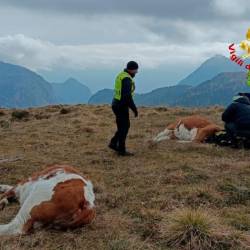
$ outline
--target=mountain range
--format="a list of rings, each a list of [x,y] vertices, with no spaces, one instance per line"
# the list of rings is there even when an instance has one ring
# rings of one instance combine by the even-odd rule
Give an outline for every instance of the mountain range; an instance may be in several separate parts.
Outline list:
[[[179,85],[157,89],[149,93],[145,94],[135,95],[135,102],[140,106],[159,106],[163,105],[168,106],[175,106],[198,107],[216,105],[220,105],[224,106],[228,105],[231,101],[233,96],[239,92],[249,92],[249,87],[245,84],[246,80],[246,73],[242,72],[227,72],[225,73],[221,73],[216,76],[210,80],[206,81],[202,83],[197,86],[183,85]],[[89,99],[89,104],[107,104],[111,102],[113,94],[113,90],[106,89],[98,92]]]
[[[56,98],[51,85],[39,75],[23,67],[6,63],[0,62],[0,106],[10,108],[15,107],[24,108],[26,107],[41,106],[47,105],[56,101]]]
[[[60,103],[65,104],[87,103],[91,94],[90,90],[85,86],[76,80],[72,78],[69,79],[63,83],[50,83],[38,74],[24,67],[7,63],[0,62],[0,107],[15,108],[23,108],[41,106]]]
[[[214,77],[210,80],[204,82],[195,87],[193,87],[185,92],[180,98],[176,99],[175,105],[182,106],[192,107],[196,106],[203,106],[220,105],[225,106],[232,102],[232,97],[240,92],[249,92],[250,88],[246,84],[246,72],[227,72],[225,73],[221,73]]]
[[[135,102],[140,106],[158,106],[162,105],[171,106],[186,106],[191,107],[195,106],[226,105],[230,103],[233,95],[237,94],[237,92],[248,92],[250,88],[245,85],[246,79],[246,74],[241,67],[236,64],[226,57],[217,55],[208,59],[190,74],[174,86],[165,87],[156,89],[148,93],[135,95]],[[113,90],[109,89],[103,89],[92,95],[88,87],[75,79],[71,78],[62,83],[51,83],[47,81],[41,76],[36,73],[21,66],[0,62],[0,106],[11,108],[23,108],[37,106],[43,106],[53,104],[76,104],[80,103],[99,104],[110,104],[113,97]]]
[[[215,55],[207,60],[203,63],[199,67],[186,77],[177,84],[196,86],[205,81],[211,79],[217,75],[223,72],[239,72],[243,71],[241,67],[224,56],[220,55]]]
[[[75,104],[83,103],[87,103],[89,99],[91,96],[91,92],[89,88],[77,80],[73,78],[69,78],[69,79],[62,83],[52,83],[52,86],[57,99],[57,103],[68,104],[74,105]]]
[[[228,105],[231,101],[233,96],[239,92],[249,92],[250,88],[245,84],[246,80],[246,74],[242,68],[224,56],[217,55],[211,58],[210,58],[203,63],[194,71],[174,86],[156,89],[149,93],[136,95],[135,97],[135,101],[138,105],[149,106],[157,106],[161,105],[172,106],[185,106],[189,107],[200,106],[221,105],[223,106]],[[105,89],[98,92],[90,98],[89,103],[93,104],[110,103],[112,99],[113,94],[112,90]]]

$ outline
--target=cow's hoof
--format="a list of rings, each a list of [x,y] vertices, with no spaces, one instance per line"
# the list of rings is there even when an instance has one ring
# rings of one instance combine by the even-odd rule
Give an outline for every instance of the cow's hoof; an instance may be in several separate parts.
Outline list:
[[[1,200],[0,203],[0,210],[3,210],[8,203],[8,200],[5,198]]]

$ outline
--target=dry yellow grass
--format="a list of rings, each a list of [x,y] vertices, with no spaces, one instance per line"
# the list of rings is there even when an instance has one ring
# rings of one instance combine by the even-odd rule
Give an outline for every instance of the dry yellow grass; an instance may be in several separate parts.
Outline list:
[[[220,107],[205,109],[159,108],[140,108],[140,116],[138,120],[131,117],[131,128],[128,140],[128,148],[137,154],[133,158],[120,158],[106,147],[108,142],[115,130],[114,118],[109,106],[91,106],[79,105],[77,106],[63,106],[69,112],[61,112],[62,106],[54,106],[28,110],[30,115],[23,120],[18,120],[11,117],[12,110],[2,110],[0,118],[0,158],[12,159],[18,157],[16,161],[4,162],[0,163],[0,183],[12,184],[49,164],[58,163],[66,163],[77,167],[94,182],[96,196],[97,216],[93,224],[84,228],[65,232],[48,229],[38,231],[31,235],[19,237],[1,237],[0,242],[0,249],[108,249],[113,250],[142,249],[190,249],[190,245],[171,246],[165,243],[172,237],[169,232],[165,235],[161,228],[167,217],[180,209],[190,209],[202,211],[208,211],[221,219],[220,227],[222,231],[217,234],[225,243],[222,249],[246,249],[249,244],[250,216],[250,151],[216,147],[212,145],[182,144],[172,141],[165,141],[154,147],[150,147],[148,141],[177,117],[193,114],[202,114],[221,125],[220,116],[222,111]],[[13,218],[18,210],[18,204],[12,204],[0,213],[0,223],[7,223]],[[217,228],[211,228],[213,235]]]

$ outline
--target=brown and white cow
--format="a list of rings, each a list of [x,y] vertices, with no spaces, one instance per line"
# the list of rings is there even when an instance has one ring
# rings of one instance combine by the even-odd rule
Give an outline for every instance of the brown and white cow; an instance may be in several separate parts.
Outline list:
[[[20,210],[14,219],[8,224],[0,225],[0,235],[8,235],[25,234],[30,232],[35,228],[43,226],[51,226],[57,228],[76,228],[90,223],[95,218],[95,208],[94,203],[95,197],[92,184],[89,180],[85,180],[83,176],[73,167],[65,165],[53,165],[40,172],[35,173],[29,178],[20,182],[14,187],[6,185],[0,185],[0,190],[3,194],[0,200],[0,206],[2,209],[8,204],[9,200],[14,199],[18,200],[21,206]]]
[[[222,129],[214,123],[213,123],[209,121],[204,117],[196,115],[192,115],[194,116],[188,116],[183,118],[179,118],[176,122],[169,124],[165,130],[157,135],[153,140],[155,142],[159,142],[164,140],[173,139],[178,139],[176,140],[191,142],[191,141],[200,142],[204,142],[204,140],[210,136],[214,135],[217,132],[221,131]]]

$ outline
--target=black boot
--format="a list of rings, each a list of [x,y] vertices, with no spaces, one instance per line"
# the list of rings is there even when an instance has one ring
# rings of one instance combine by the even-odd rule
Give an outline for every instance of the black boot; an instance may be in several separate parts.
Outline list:
[[[115,151],[119,151],[118,150],[117,144],[116,146],[114,143],[110,142],[110,144],[108,146],[109,148]]]
[[[134,156],[134,154],[130,152],[126,151],[118,151],[118,155],[121,156]]]

